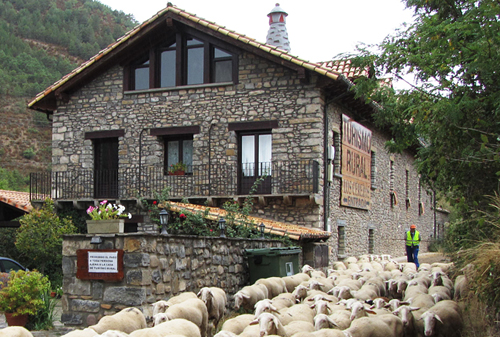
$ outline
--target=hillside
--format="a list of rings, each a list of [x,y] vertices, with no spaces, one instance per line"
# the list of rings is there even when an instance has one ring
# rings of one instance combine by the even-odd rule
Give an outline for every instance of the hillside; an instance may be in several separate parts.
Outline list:
[[[120,11],[115,11],[97,1],[87,0],[9,0],[0,2],[0,168],[0,189],[27,190],[26,177],[30,172],[50,170],[51,154],[51,125],[44,114],[26,108],[28,102],[37,94],[118,38],[138,23],[130,16]],[[13,183],[12,179],[23,181],[19,183]]]

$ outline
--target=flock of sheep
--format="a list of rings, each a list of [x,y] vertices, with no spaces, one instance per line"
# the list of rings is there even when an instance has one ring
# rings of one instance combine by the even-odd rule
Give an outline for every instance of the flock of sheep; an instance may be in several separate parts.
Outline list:
[[[421,264],[417,271],[414,263],[398,263],[388,255],[365,255],[357,258],[352,257],[336,263],[327,271],[328,275],[307,265],[302,268],[302,272],[292,276],[263,278],[237,292],[234,296],[234,310],[248,312],[225,320],[215,337],[260,337],[264,336],[307,337],[313,336],[364,337],[460,336],[463,323],[461,310],[456,301],[467,291],[467,278],[462,275],[452,282],[447,275],[452,265],[443,263]],[[204,287],[198,293],[186,292],[166,300],[162,300],[153,304],[152,327],[148,327],[146,316],[138,308],[127,308],[113,315],[105,316],[95,325],[68,333],[63,337],[155,337],[178,336],[201,337],[212,336],[212,331],[217,330],[228,308],[228,297],[222,289],[215,287]],[[0,329],[0,337],[32,337],[28,330],[17,327]]]

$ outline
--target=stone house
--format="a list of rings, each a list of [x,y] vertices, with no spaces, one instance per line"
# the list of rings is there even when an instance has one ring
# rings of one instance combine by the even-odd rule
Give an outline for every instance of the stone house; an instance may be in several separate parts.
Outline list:
[[[217,206],[228,200],[241,200],[250,193],[255,180],[263,180],[253,193],[256,199],[254,215],[264,219],[275,220],[332,233],[328,240],[330,261],[344,256],[373,253],[404,254],[404,233],[412,223],[416,223],[425,241],[433,232],[434,216],[431,196],[420,182],[414,166],[414,153],[390,154],[383,145],[392,136],[374,126],[371,116],[377,107],[354,97],[350,90],[354,78],[368,74],[350,66],[349,62],[308,62],[287,52],[287,46],[262,43],[170,5],[131,31],[38,95],[29,103],[29,107],[47,114],[52,118],[52,173],[32,175],[32,196],[50,194],[59,204],[67,203],[83,209],[97,200],[107,199],[116,200],[136,211],[128,224],[128,231],[145,230],[147,223],[137,202],[137,195],[153,199],[153,193],[169,187],[172,200],[186,199],[195,204]],[[286,13],[279,8],[270,13],[270,24],[285,23]],[[175,175],[173,167],[181,162],[184,175]],[[288,37],[278,28],[277,35]],[[275,41],[270,30],[269,43]]]

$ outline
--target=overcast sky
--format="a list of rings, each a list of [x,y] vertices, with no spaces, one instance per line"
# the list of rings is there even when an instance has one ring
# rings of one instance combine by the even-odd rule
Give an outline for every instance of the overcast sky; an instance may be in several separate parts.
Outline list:
[[[361,42],[369,44],[380,43],[386,36],[391,34],[405,22],[410,23],[412,19],[412,12],[399,0],[280,0],[280,7],[288,13],[287,22],[287,28],[292,54],[306,60],[315,62],[330,60],[340,53],[353,52],[356,45]],[[274,8],[276,1],[255,0],[251,1],[225,0],[169,0],[176,6],[198,16],[255,39],[260,42],[265,42],[269,26],[267,14]],[[127,14],[132,14],[135,19],[141,23],[166,7],[168,0],[97,0],[113,9],[122,11]]]

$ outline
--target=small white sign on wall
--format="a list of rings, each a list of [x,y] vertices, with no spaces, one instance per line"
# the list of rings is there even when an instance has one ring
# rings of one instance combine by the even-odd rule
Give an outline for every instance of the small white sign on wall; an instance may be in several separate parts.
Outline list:
[[[92,252],[88,251],[88,273],[118,273],[118,252]]]

